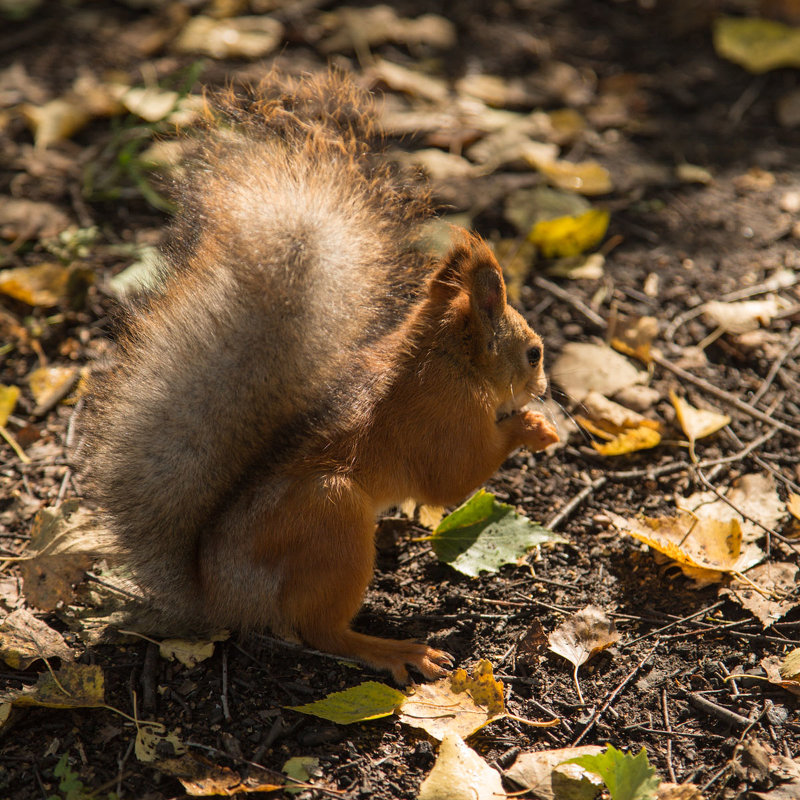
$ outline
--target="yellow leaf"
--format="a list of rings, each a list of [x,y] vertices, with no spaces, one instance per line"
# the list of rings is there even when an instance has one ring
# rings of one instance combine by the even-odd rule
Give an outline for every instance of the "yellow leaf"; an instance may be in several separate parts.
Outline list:
[[[434,682],[415,686],[413,695],[405,698],[398,712],[398,719],[406,724],[423,730],[439,742],[448,734],[456,734],[463,738],[467,738],[495,719],[502,718],[505,714],[502,682],[494,679],[491,664],[483,659],[469,675],[462,669],[457,670],[451,675]]]
[[[18,386],[8,386],[0,384],[0,427],[5,426],[9,416],[13,411],[20,393]]]
[[[713,32],[714,47],[719,55],[738,64],[753,73],[757,74],[781,67],[800,67],[800,28],[789,26],[776,21],[758,18],[720,17],[715,22]]]
[[[0,271],[0,292],[33,306],[50,307],[57,305],[66,300],[70,269],[58,264],[46,262],[32,267],[21,267]]]
[[[709,436],[729,424],[731,420],[730,417],[713,410],[700,409],[693,407],[679,396],[671,389],[669,395],[674,408],[680,425],[690,442]]]
[[[469,798],[473,800],[497,800],[508,796],[503,788],[500,774],[487,763],[456,734],[450,733],[443,738],[436,762],[430,773],[421,784],[417,800],[456,800],[460,798]]]
[[[658,333],[658,321],[653,317],[645,316],[629,322],[618,322],[611,337],[610,343],[613,348],[625,354],[636,358],[646,364],[651,363],[651,343]]]
[[[741,572],[753,566],[763,559],[764,553],[753,544],[742,548],[742,531],[740,521],[734,518],[723,520],[697,518],[687,512],[680,512],[677,516],[653,518],[642,517],[627,519],[615,514],[610,514],[614,526],[674,560],[679,564],[684,572],[705,582],[718,582],[728,572]]]
[[[302,705],[288,708],[301,713],[313,715],[340,724],[347,724],[382,718],[391,715],[406,699],[406,695],[399,691],[379,682],[369,681],[342,691],[329,694],[323,699]]]
[[[591,209],[578,216],[564,216],[553,219],[540,221],[535,224],[529,234],[528,239],[539,247],[543,255],[549,258],[579,255],[597,245],[604,237],[608,227],[610,216],[608,211],[599,209]]]
[[[640,450],[656,447],[661,441],[661,433],[647,426],[643,425],[636,428],[628,429],[605,444],[591,443],[595,450],[602,455],[610,456],[626,454]]]
[[[175,755],[179,756],[187,752],[187,747],[180,740],[175,732],[167,733],[167,729],[159,723],[138,724],[135,745],[135,755],[139,761],[149,763],[157,761],[159,757],[158,755],[159,747],[168,744],[171,750]]]
[[[800,520],[800,495],[791,492],[788,497],[786,506],[788,511],[795,519]]]
[[[42,409],[51,407],[66,395],[73,387],[80,375],[76,367],[54,365],[35,369],[28,376],[29,385],[38,408],[34,409],[35,414],[42,413]]]
[[[576,192],[583,195],[596,195],[607,194],[613,190],[613,182],[607,169],[597,162],[592,160],[576,163],[560,160],[549,162],[542,162],[535,165],[551,184],[559,188]]]
[[[55,673],[45,672],[40,675],[35,685],[6,693],[1,699],[16,706],[40,706],[52,708],[62,708],[99,707],[104,705],[104,678],[101,668],[97,665],[66,663]]]
[[[167,639],[160,642],[159,651],[162,657],[169,660],[177,660],[185,666],[192,668],[213,655],[214,649],[214,641],[207,641],[201,640],[193,641],[181,639]]]

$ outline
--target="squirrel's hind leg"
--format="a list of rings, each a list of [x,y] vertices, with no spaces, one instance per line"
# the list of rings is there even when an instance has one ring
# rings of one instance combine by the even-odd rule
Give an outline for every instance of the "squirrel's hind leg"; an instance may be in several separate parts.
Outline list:
[[[407,667],[412,666],[429,679],[445,676],[453,659],[446,653],[416,642],[379,638],[351,631],[350,621],[360,608],[364,594],[372,576],[374,563],[374,513],[371,502],[356,485],[346,478],[338,476],[316,481],[316,487],[302,481],[298,486],[296,501],[284,504],[283,508],[303,509],[292,519],[283,519],[265,535],[266,551],[274,551],[276,531],[284,530],[288,547],[280,554],[281,587],[278,593],[276,613],[282,633],[290,632],[314,648],[336,654],[352,657],[378,669],[390,671],[399,684],[408,681]]]

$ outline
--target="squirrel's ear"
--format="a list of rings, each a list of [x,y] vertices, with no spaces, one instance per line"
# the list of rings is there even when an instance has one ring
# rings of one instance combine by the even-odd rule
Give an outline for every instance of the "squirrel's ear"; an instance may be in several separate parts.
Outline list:
[[[494,265],[486,265],[478,267],[473,274],[471,293],[471,303],[473,308],[481,318],[487,320],[493,328],[504,311],[506,304],[506,292],[504,282],[498,267]]]

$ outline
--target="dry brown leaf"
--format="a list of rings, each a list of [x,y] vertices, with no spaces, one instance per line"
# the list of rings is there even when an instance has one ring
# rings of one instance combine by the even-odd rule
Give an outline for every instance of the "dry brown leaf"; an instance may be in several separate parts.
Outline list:
[[[537,618],[531,624],[525,633],[520,636],[516,643],[516,653],[515,657],[518,664],[531,667],[537,667],[547,648],[547,637],[545,633],[541,622]]]
[[[466,745],[461,737],[454,733],[448,733],[442,740],[437,759],[432,770],[422,783],[417,800],[492,800],[508,797],[503,788],[500,774],[488,764],[474,751]]]
[[[92,562],[91,515],[85,509],[79,509],[76,500],[62,505],[60,509],[43,509],[36,513],[31,531],[31,538],[26,555],[32,556],[20,562],[20,567],[26,600],[31,606],[46,611],[55,610],[60,602],[69,603],[73,596],[73,585],[79,582]]]
[[[703,315],[707,322],[721,328],[728,333],[740,334],[756,329],[761,325],[768,325],[773,317],[787,306],[778,296],[770,295],[763,299],[732,302],[710,301],[703,306]]]
[[[175,50],[184,53],[202,53],[216,59],[241,58],[255,59],[263,57],[276,49],[282,40],[283,28],[280,22],[267,16],[245,16],[229,19],[214,19],[208,16],[198,15],[191,18],[174,42]]]
[[[657,789],[655,800],[704,800],[702,793],[699,787],[694,784],[689,783],[683,784],[678,784],[662,782]]]
[[[218,796],[230,796],[249,793],[277,791],[284,788],[286,781],[285,776],[271,770],[249,765],[245,776],[227,767],[221,766],[201,756],[191,753],[185,753],[179,757],[154,761],[151,765],[163,773],[175,777],[182,783],[187,795],[195,797]]]
[[[521,753],[507,771],[506,776],[541,800],[550,800],[567,797],[571,800],[594,800],[603,784],[599,776],[589,773],[577,764],[565,764],[563,762],[586,755],[599,755],[604,748],[594,745],[588,745],[535,752]],[[568,788],[563,784],[569,784]]]
[[[761,623],[764,628],[769,627],[800,603],[800,597],[794,594],[800,576],[796,565],[785,562],[768,562],[759,565],[748,571],[745,576],[735,578],[728,588],[720,592],[726,594],[752,613]]]
[[[788,691],[796,696],[800,697],[800,676],[796,673],[792,674],[793,670],[785,670],[784,663],[779,656],[769,656],[762,659],[760,663],[766,673],[768,681],[772,684],[780,687]],[[793,653],[797,653],[796,649],[789,656]]]
[[[611,346],[623,354],[636,358],[646,364],[650,363],[652,359],[651,352],[651,346],[659,331],[659,324],[656,318],[648,316],[644,316],[633,320],[617,319],[610,341]]]
[[[568,660],[577,667],[583,664],[596,654],[606,649],[619,640],[620,636],[614,623],[603,610],[595,606],[589,605],[566,620],[553,631],[548,638],[550,650]]]
[[[718,431],[730,423],[730,417],[714,410],[696,408],[678,396],[674,391],[670,390],[670,399],[675,409],[677,417],[682,429],[691,443],[701,438],[709,436]]]
[[[376,57],[375,62],[366,70],[366,77],[372,82],[382,82],[392,90],[439,103],[445,102],[449,96],[449,90],[445,80]]]
[[[33,133],[36,148],[46,148],[56,142],[67,139],[80,130],[88,123],[92,116],[77,94],[70,94],[63,97],[54,99],[40,106],[24,105],[21,110]]]
[[[401,722],[416,728],[420,728],[440,742],[448,733],[455,733],[465,739],[492,721],[505,716],[502,682],[494,680],[491,663],[482,659],[469,676],[464,669],[455,670],[451,675],[434,682],[414,686],[414,692],[402,705],[397,715]]]
[[[786,509],[778,495],[774,478],[769,473],[749,473],[739,477],[725,494],[726,498],[735,508],[719,498],[712,492],[699,492],[677,501],[678,508],[690,511],[697,517],[721,520],[736,519],[741,525],[743,542],[751,542],[760,538],[764,532],[760,526],[741,515],[750,517],[769,529],[775,529],[786,513]]]
[[[387,5],[379,5],[368,8],[341,7],[322,16],[321,22],[330,33],[321,44],[321,50],[326,53],[355,50],[359,52],[387,42],[394,42],[411,46],[423,44],[442,49],[448,49],[456,43],[456,27],[448,20],[441,16],[433,14],[425,14],[413,19],[400,17],[394,9]]]
[[[560,385],[570,399],[577,402],[581,401],[593,390],[604,396],[610,396],[626,387],[647,382],[647,373],[639,370],[626,358],[605,345],[599,345],[588,343],[571,342],[566,344],[551,370],[552,379]]]
[[[69,661],[73,660],[74,654],[59,633],[25,609],[18,609],[6,617],[0,625],[0,656],[12,669],[25,670],[34,662],[40,659],[59,658]]]
[[[610,173],[607,169],[597,162],[592,160],[574,163],[558,159],[549,161],[531,161],[532,165],[536,167],[547,179],[553,186],[588,196],[607,194],[613,190],[614,186]]]
[[[720,520],[695,517],[683,511],[675,516],[652,518],[643,517],[628,519],[615,514],[609,513],[615,527],[676,561],[684,573],[701,583],[712,583],[721,581],[727,573],[744,571],[752,567],[764,558],[764,553],[753,543],[743,547],[741,525],[737,519]]]

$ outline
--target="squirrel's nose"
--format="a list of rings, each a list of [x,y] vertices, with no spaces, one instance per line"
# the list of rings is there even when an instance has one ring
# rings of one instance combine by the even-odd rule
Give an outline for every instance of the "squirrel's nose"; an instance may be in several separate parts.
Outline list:
[[[533,346],[528,349],[527,354],[527,358],[529,365],[533,368],[537,367],[540,364],[542,356],[542,351],[541,347],[537,346]]]

